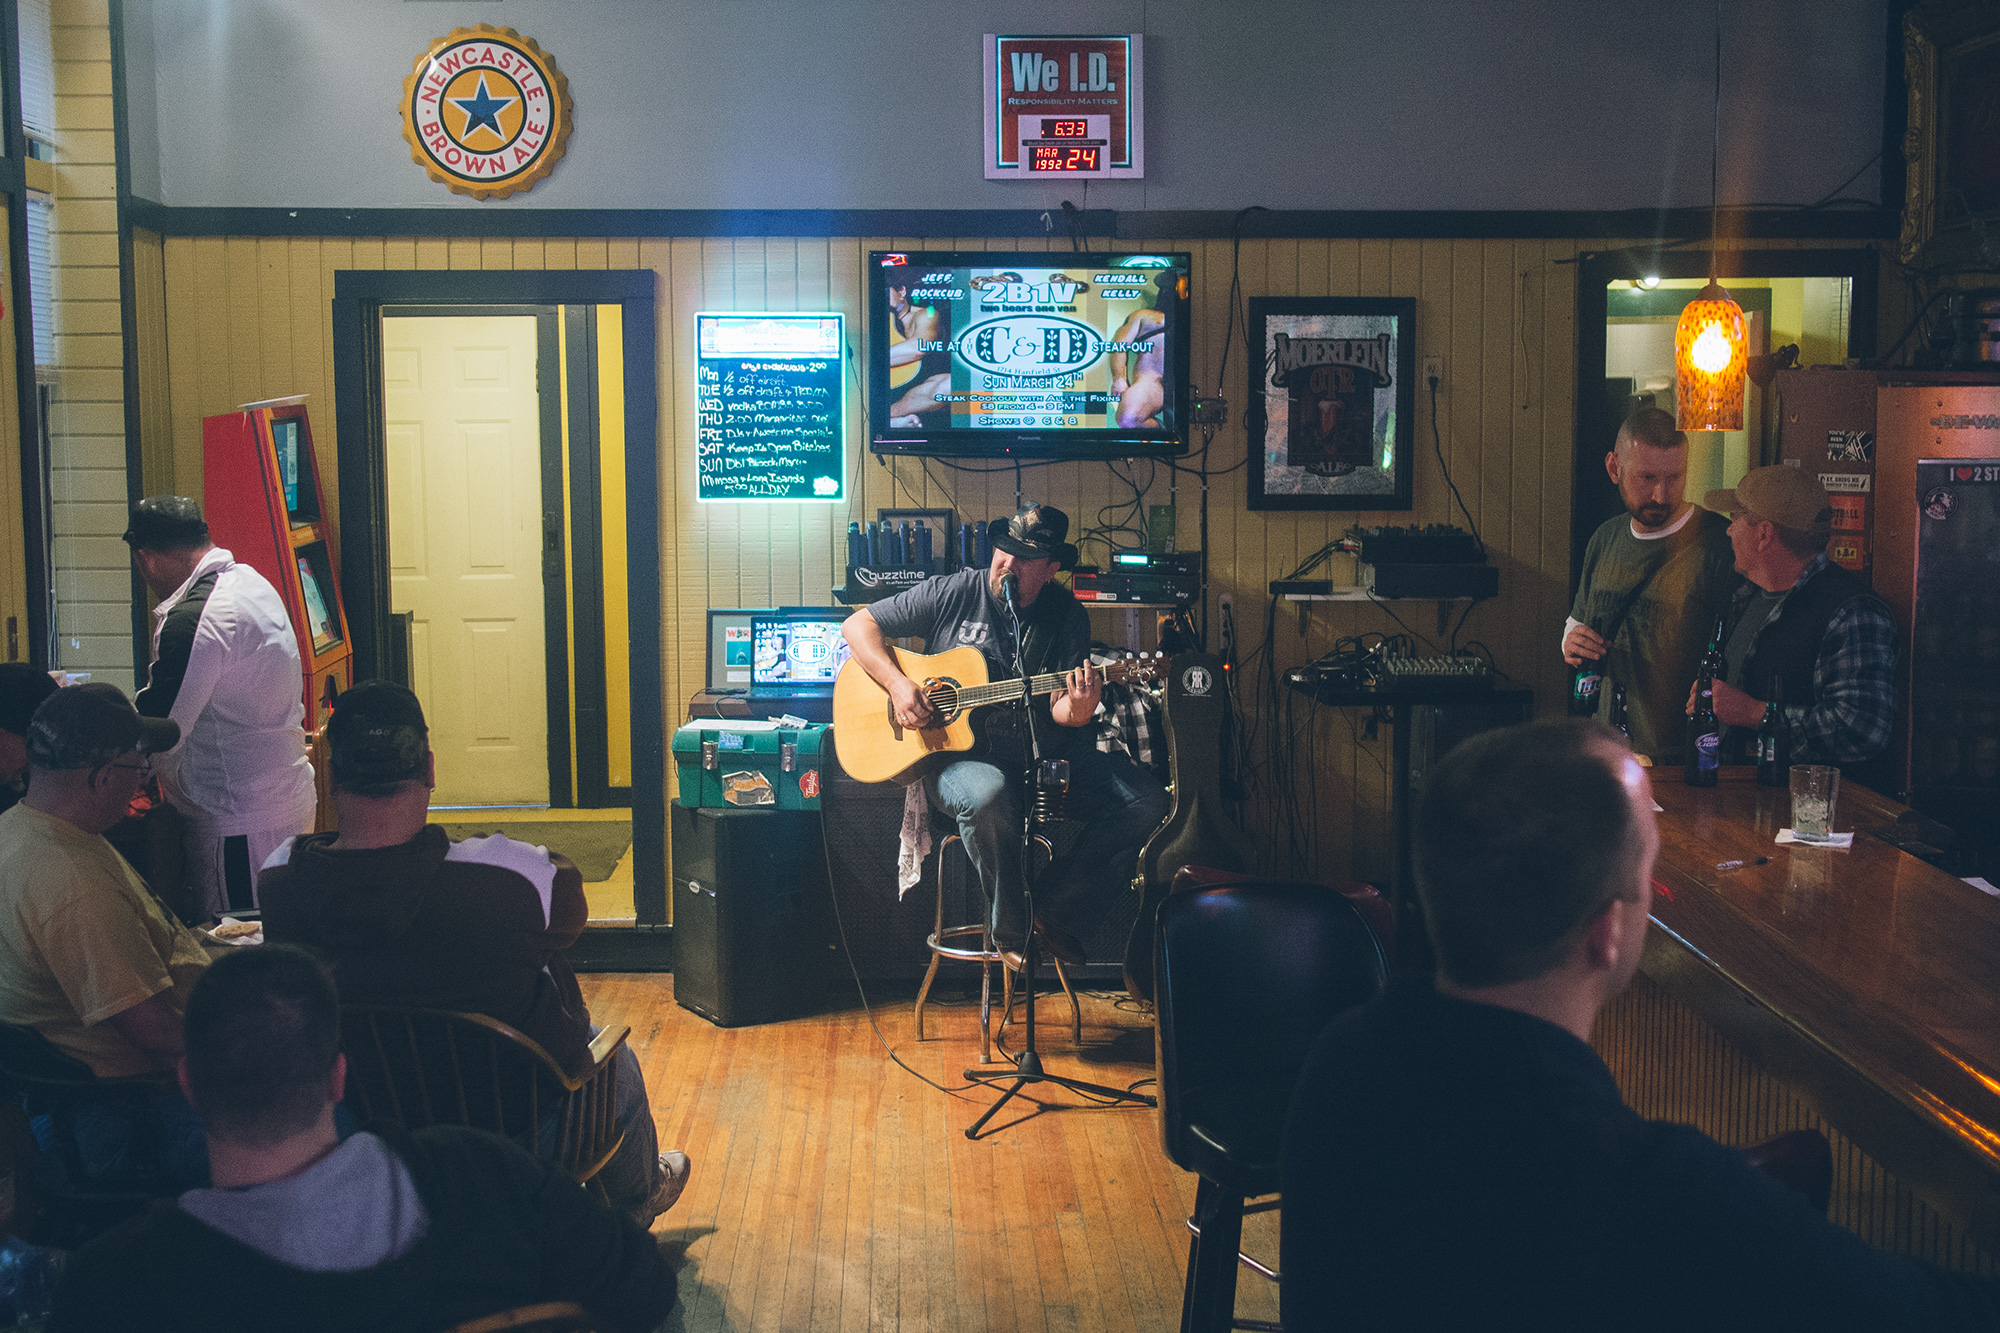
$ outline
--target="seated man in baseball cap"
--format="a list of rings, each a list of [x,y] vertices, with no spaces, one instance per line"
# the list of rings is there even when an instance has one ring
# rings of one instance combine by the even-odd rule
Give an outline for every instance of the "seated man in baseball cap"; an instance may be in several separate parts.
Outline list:
[[[578,870],[568,859],[498,834],[455,842],[427,819],[435,768],[424,715],[415,693],[396,683],[366,680],[339,696],[326,729],[338,831],[297,837],[278,847],[263,867],[262,898],[267,939],[314,949],[329,961],[347,1003],[478,1012],[523,1031],[572,1073],[588,1066],[594,1028],[565,953],[586,924],[588,910]],[[614,1115],[625,1135],[598,1178],[613,1206],[647,1227],[676,1201],[690,1176],[686,1153],[658,1150],[643,1074],[629,1044],[617,1048]]]
[[[182,1052],[182,1018],[186,996],[210,960],[197,938],[159,905],[132,868],[102,836],[125,814],[155,755],[176,743],[179,729],[171,720],[142,718],[117,686],[95,682],[55,691],[35,710],[26,740],[29,791],[0,819],[0,924],[0,1021],[33,1028],[102,1078],[171,1072]],[[106,1110],[80,1116],[76,1132],[86,1171],[95,1175],[121,1168],[149,1150],[174,1185],[205,1185],[208,1170],[199,1121],[185,1101],[164,1084],[131,1119]]]
[[[27,741],[30,720],[40,703],[59,688],[49,673],[24,663],[0,663],[0,812],[10,809],[25,791],[28,764]]]
[[[1863,577],[1833,564],[1827,552],[1832,522],[1831,500],[1819,478],[1799,468],[1777,465],[1750,470],[1734,489],[1708,491],[1704,504],[1732,517],[1728,533],[1745,583],[1739,587],[1723,632],[1727,679],[1715,681],[1713,709],[1735,743],[1755,734],[1768,702],[1781,702],[1795,763],[1838,765],[1848,778],[1880,791],[1894,788],[1886,757],[1897,713],[1895,682],[1898,636],[1888,608]]]

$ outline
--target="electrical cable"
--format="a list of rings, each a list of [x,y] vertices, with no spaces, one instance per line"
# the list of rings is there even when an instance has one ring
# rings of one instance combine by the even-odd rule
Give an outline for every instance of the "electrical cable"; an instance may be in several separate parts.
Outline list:
[[[1431,407],[1430,414],[1435,450],[1443,475],[1460,510],[1467,520],[1482,560],[1486,557],[1486,550],[1476,521],[1471,515],[1452,477],[1442,449],[1437,417],[1437,402],[1438,378],[1432,375],[1429,379]]]
[[[974,1100],[961,1094],[984,1087],[977,1082],[949,1087],[934,1080],[907,1064],[888,1042],[877,1021],[849,945],[835,885],[835,877],[830,850],[825,843],[823,819],[820,845],[834,918],[843,956],[846,960],[866,1016],[879,1044],[887,1056],[900,1068],[933,1089],[969,1102]]]
[[[1470,600],[1461,613],[1458,622],[1452,629],[1448,643],[1451,656],[1458,656],[1457,639],[1472,611],[1479,604],[1479,600]]]

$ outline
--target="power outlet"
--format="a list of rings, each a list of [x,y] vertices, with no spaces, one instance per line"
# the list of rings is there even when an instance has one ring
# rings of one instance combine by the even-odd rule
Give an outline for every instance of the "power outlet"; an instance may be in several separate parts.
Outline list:
[[[1434,382],[1442,388],[1444,376],[1444,357],[1437,355],[1428,355],[1422,358],[1422,382],[1427,386]]]

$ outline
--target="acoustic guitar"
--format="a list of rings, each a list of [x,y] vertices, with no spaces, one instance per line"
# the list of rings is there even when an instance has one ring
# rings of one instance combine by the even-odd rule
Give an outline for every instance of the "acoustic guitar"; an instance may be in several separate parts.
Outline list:
[[[836,678],[833,695],[833,734],[838,761],[849,776],[865,783],[892,781],[908,786],[949,754],[971,750],[977,742],[971,713],[983,705],[1021,701],[1023,685],[1019,679],[990,681],[987,658],[976,647],[960,647],[933,655],[888,648],[901,670],[920,685],[937,714],[934,727],[907,729],[895,721],[892,699],[857,660],[846,661]],[[1111,663],[1101,669],[1106,680],[1128,683],[1151,680],[1164,668],[1162,659]],[[1064,686],[1068,672],[1038,674],[1029,680],[1030,693],[1042,697]]]

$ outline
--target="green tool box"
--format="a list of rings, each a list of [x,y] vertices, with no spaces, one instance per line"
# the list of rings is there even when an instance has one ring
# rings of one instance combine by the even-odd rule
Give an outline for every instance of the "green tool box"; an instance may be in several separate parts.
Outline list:
[[[689,808],[765,808],[787,810],[820,810],[822,790],[833,762],[828,724],[809,724],[797,728],[744,720],[702,719],[685,724],[676,730],[672,745],[678,776],[680,804]]]

